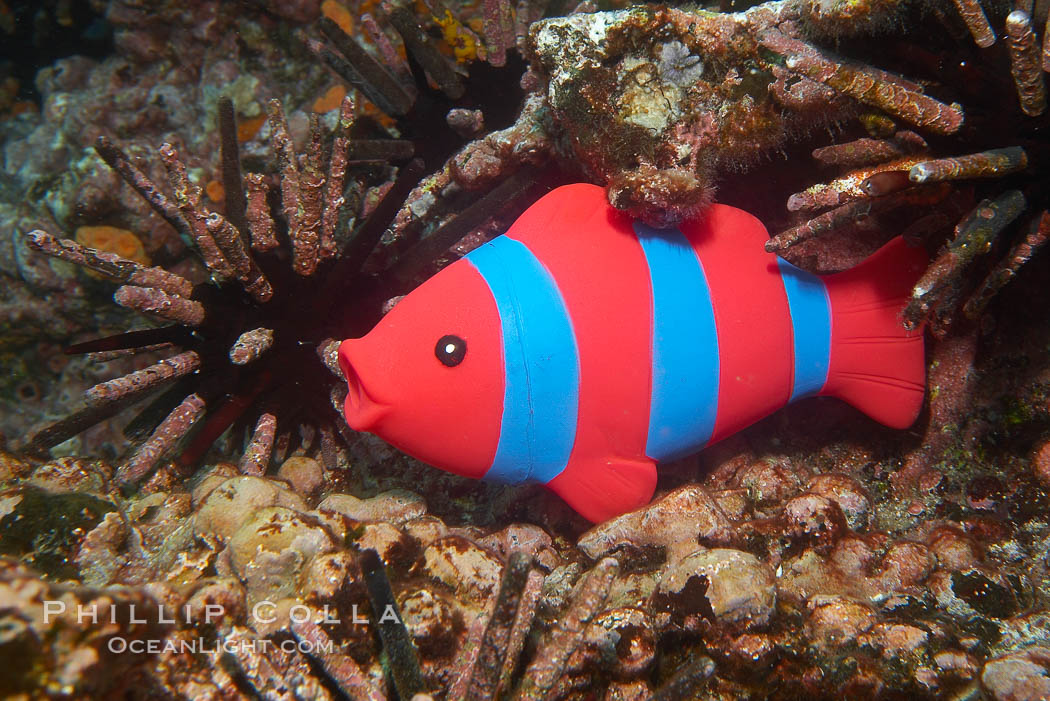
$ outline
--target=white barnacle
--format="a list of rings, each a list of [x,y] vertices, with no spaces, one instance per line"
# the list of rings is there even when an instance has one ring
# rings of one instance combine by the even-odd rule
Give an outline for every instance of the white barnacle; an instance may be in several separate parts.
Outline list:
[[[686,87],[696,82],[703,73],[704,66],[699,57],[691,53],[688,47],[676,40],[661,45],[660,49],[659,72],[664,81],[682,87]]]

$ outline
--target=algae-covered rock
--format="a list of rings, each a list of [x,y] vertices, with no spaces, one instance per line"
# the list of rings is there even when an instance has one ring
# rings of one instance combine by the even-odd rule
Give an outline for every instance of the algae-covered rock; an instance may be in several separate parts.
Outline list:
[[[259,509],[272,506],[279,506],[304,511],[308,508],[302,498],[281,484],[263,478],[252,476],[238,476],[225,480],[210,492],[197,513],[197,527],[200,532],[214,535],[223,538],[230,538]]]
[[[51,493],[38,487],[26,484],[0,493],[0,553],[17,557],[55,579],[77,579],[77,569],[72,561],[84,536],[96,526],[106,514],[118,508],[112,503],[87,493],[73,492]]]

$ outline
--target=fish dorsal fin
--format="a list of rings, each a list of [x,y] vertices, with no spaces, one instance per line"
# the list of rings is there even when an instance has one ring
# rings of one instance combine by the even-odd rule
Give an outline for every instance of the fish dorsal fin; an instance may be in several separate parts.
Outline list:
[[[758,218],[748,212],[729,205],[714,203],[704,210],[699,218],[682,223],[678,228],[701,248],[707,243],[707,237],[730,237],[732,245],[739,251],[757,251],[764,252],[765,243],[769,240],[768,230]],[[772,254],[768,254],[771,261],[775,259]]]
[[[610,232],[619,231],[630,232],[629,216],[611,207],[607,200],[604,187],[585,183],[579,183],[559,187],[542,197],[521,215],[505,234],[527,245],[550,237],[559,238],[570,236],[579,231],[589,231],[599,228]]]

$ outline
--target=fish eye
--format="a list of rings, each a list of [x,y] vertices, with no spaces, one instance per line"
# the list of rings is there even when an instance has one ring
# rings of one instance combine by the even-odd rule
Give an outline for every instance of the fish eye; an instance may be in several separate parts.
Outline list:
[[[435,355],[443,364],[449,367],[455,367],[461,363],[466,353],[466,342],[460,337],[453,335],[445,335],[440,338],[437,343],[435,349]]]

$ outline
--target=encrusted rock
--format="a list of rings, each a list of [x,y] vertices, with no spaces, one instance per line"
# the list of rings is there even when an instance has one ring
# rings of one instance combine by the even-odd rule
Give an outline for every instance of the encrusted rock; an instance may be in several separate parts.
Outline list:
[[[672,614],[672,619],[679,619],[686,628],[697,628],[700,618],[707,618],[719,624],[748,629],[764,625],[772,614],[776,598],[775,576],[768,566],[749,553],[730,549],[720,548],[695,552],[664,571],[657,591],[653,597],[655,607]]]
[[[812,548],[808,548],[798,555],[784,560],[778,571],[778,596],[801,605],[822,596],[847,596],[861,601],[875,594],[872,583],[867,577],[846,574]]]
[[[975,540],[961,530],[953,526],[940,526],[931,530],[927,538],[930,549],[937,559],[938,567],[947,570],[966,570],[978,565],[982,559],[981,548]]]
[[[238,476],[239,472],[233,464],[225,462],[219,462],[202,470],[191,493],[194,506],[198,508],[215,489],[231,478]]]
[[[112,475],[112,470],[102,462],[69,457],[61,457],[46,463],[35,469],[27,482],[53,494],[76,492],[86,493],[102,496],[107,492],[109,479]]]
[[[591,558],[597,559],[620,545],[669,547],[678,544],[694,547],[697,543],[722,544],[729,542],[731,534],[731,523],[707,491],[695,484],[674,490],[652,504],[597,525],[581,537],[576,545]]]
[[[780,462],[762,460],[753,462],[738,470],[733,479],[733,484],[741,488],[746,489],[751,499],[760,507],[782,502],[799,491],[801,486],[799,476],[788,466]]]
[[[128,519],[134,521],[148,519],[152,520],[162,510],[170,495],[164,492],[153,492],[141,496],[128,504],[126,511]],[[187,502],[188,512],[193,510]],[[184,497],[188,495],[180,495],[180,497]]]
[[[744,489],[724,489],[712,492],[712,496],[727,518],[733,521],[739,521],[744,519],[748,514],[748,510],[750,506],[747,491]]]
[[[973,655],[957,649],[947,649],[933,654],[933,660],[937,667],[944,673],[957,680],[968,681],[975,679],[979,671],[979,666]]]
[[[277,472],[278,477],[287,481],[297,493],[304,497],[308,498],[318,492],[324,484],[324,471],[320,463],[312,458],[301,456],[293,456],[282,463]]]
[[[228,548],[231,564],[240,577],[246,580],[250,598],[256,600],[261,597],[274,598],[280,595],[291,596],[296,589],[295,585],[303,565],[310,557],[331,551],[334,547],[326,530],[305,520],[299,513],[284,507],[274,506],[257,510],[232,536]]]
[[[406,521],[402,527],[403,531],[409,536],[418,541],[421,546],[425,546],[449,534],[448,529],[442,521],[436,517],[432,516],[422,516]]]
[[[304,598],[325,601],[330,601],[353,582],[360,580],[361,575],[352,554],[348,551],[342,550],[336,552],[318,555],[310,561],[302,576],[301,588]]]
[[[1034,646],[1024,650],[1005,655],[988,661],[981,672],[981,680],[985,688],[989,690],[997,701],[1041,701],[1050,697],[1050,646]]]
[[[200,508],[196,517],[198,532],[212,534],[224,539],[229,538],[247,521],[253,517],[254,512],[265,507],[278,506],[305,512],[307,507],[301,497],[275,482],[261,477],[251,476],[238,476],[226,480],[211,491]]]
[[[363,523],[351,536],[356,547],[362,550],[373,550],[386,564],[394,564],[399,558],[399,554],[406,554],[412,551],[407,537],[398,529],[388,523],[382,522]]]
[[[871,629],[879,619],[870,607],[848,598],[835,596],[812,601],[812,609],[806,620],[805,629],[808,637],[816,644],[826,650],[834,650],[841,646],[855,641],[859,635]]]
[[[845,517],[848,527],[853,530],[862,530],[867,527],[871,506],[871,502],[864,488],[854,479],[846,475],[838,473],[824,473],[814,476],[809,482],[808,491],[812,493],[826,498],[836,503]]]
[[[916,656],[926,650],[931,635],[925,630],[911,625],[891,623],[879,623],[860,638],[862,644],[867,644],[882,651],[884,656],[889,657],[908,655]]]
[[[1032,468],[1037,481],[1045,488],[1050,489],[1050,441],[1046,441],[1036,450],[1032,458]]]
[[[627,211],[652,226],[664,228],[675,225],[683,220],[697,218],[714,201],[714,191],[707,183],[709,175],[705,173],[700,177],[689,170],[675,167],[658,169],[648,164],[644,164],[636,168],[619,172],[609,178],[607,192],[609,201],[615,208]],[[653,110],[644,110],[632,116],[638,121],[641,114],[652,115]],[[664,120],[661,116],[651,123],[659,125]],[[642,117],[640,126],[647,126]]]
[[[498,586],[502,570],[502,564],[487,551],[470,541],[459,536],[448,536],[432,543],[424,551],[422,557],[423,569],[426,573],[450,587],[459,595],[464,596],[476,603],[484,603],[495,591]]]
[[[330,616],[334,616],[344,623],[352,622],[341,618],[341,614],[305,603],[298,597],[282,597],[276,595],[252,601],[249,620],[255,632],[260,636],[273,636],[285,634],[292,630],[293,619],[307,619],[315,623],[320,623]],[[362,614],[361,623],[358,627],[363,629],[367,628],[368,620]],[[362,639],[367,638],[367,633],[357,638]],[[352,626],[348,630],[355,630]]]
[[[609,685],[603,698],[603,701],[649,701],[652,697],[652,688],[644,681],[632,681],[630,682],[614,682]]]
[[[264,550],[277,553],[292,549],[307,557],[330,551],[333,545],[327,532],[317,524],[309,522],[293,510],[279,505],[256,510],[232,536],[229,543],[233,565],[238,566],[248,563],[257,552]]]
[[[856,578],[866,577],[870,574],[872,566],[876,559],[876,553],[871,544],[864,538],[853,536],[847,536],[837,542],[829,555],[829,562],[835,566],[843,575]]]
[[[34,572],[6,558],[0,558],[0,648],[7,663],[2,673],[5,696],[28,698],[56,697],[79,698],[115,698],[131,695],[128,683],[151,660],[144,648],[150,640],[164,640],[174,626],[163,622],[158,601],[144,589],[125,587],[100,589],[51,584]],[[115,638],[128,645],[123,649],[109,645]],[[169,620],[176,613],[169,608],[162,617]],[[127,616],[134,605],[135,622]]]
[[[919,584],[925,580],[933,570],[936,562],[928,548],[922,544],[904,541],[893,544],[883,558],[880,569],[877,575],[880,580],[885,591],[898,591],[903,588]]]
[[[631,679],[638,678],[647,673],[655,660],[656,642],[649,616],[640,608],[616,608],[606,611],[595,618],[593,623],[615,633],[618,639],[615,645],[616,661],[613,673],[618,679]]]
[[[816,543],[829,544],[835,540],[847,529],[844,517],[837,503],[819,495],[808,493],[791,498],[784,506],[784,514],[788,534],[794,538]]]
[[[827,118],[844,108],[831,96],[815,100],[796,100],[798,114],[787,113],[775,99],[769,67],[761,61],[757,37],[767,31],[795,31],[784,6],[776,4],[747,13],[727,14],[639,6],[616,12],[578,13],[537,22],[530,27],[528,47],[547,77],[546,104],[558,130],[562,149],[596,181],[610,184],[610,201],[655,226],[666,226],[694,216],[711,198],[713,168],[720,164],[740,166],[787,139],[786,125],[794,120]],[[751,85],[748,78],[760,74],[765,77]],[[785,95],[779,103],[793,104]]]
[[[557,555],[551,550],[552,540],[550,535],[540,527],[530,524],[512,524],[503,529],[478,540],[478,544],[497,553],[506,561],[512,552],[519,550],[533,555],[538,563],[549,569],[554,566]]]
[[[609,607],[645,607],[645,603],[651,596],[659,584],[660,578],[660,570],[633,572],[623,573],[614,581],[606,601]]]
[[[368,499],[360,499],[348,494],[333,494],[328,496],[318,504],[318,510],[328,510],[337,512],[357,521],[387,521],[398,524],[426,515],[426,503],[420,496],[405,490],[391,490]]]
[[[31,469],[29,464],[12,454],[0,450],[0,483],[22,477],[29,473]]]
[[[567,605],[571,592],[583,569],[581,563],[574,562],[569,564],[559,566],[546,576],[543,582],[541,601],[545,607],[551,610],[561,610]],[[611,596],[606,600],[613,606],[634,604],[633,600],[628,604],[623,603]]]
[[[750,669],[760,670],[770,667],[776,660],[776,647],[772,636],[764,633],[744,633],[730,639],[725,651],[726,655],[735,663]]]
[[[445,601],[444,597],[428,589],[418,589],[406,595],[399,600],[399,606],[403,622],[424,655],[447,657],[455,652],[455,641],[464,628],[463,618],[456,609]]]
[[[235,577],[207,579],[189,598],[179,613],[183,619],[188,619],[200,624],[209,624],[217,627],[230,624],[243,619],[247,612],[244,587]]]

